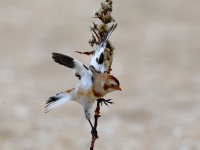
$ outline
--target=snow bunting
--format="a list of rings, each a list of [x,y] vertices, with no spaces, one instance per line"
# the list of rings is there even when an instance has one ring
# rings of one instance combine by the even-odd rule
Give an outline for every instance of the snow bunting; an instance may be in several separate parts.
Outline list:
[[[70,68],[74,69],[75,75],[75,76],[79,78],[80,80],[75,87],[69,90],[59,93],[55,96],[49,98],[46,103],[45,112],[47,112],[57,107],[70,100],[75,101],[82,105],[84,109],[86,119],[89,121],[91,126],[93,127],[90,121],[91,114],[91,110],[92,106],[95,101],[96,100],[103,97],[107,94],[114,91],[118,90],[121,91],[120,84],[118,80],[113,76],[109,74],[106,73],[106,68],[104,64],[104,51],[106,47],[107,41],[109,37],[112,32],[116,27],[116,24],[113,24],[105,34],[102,39],[100,44],[98,45],[96,50],[93,53],[89,68],[88,68],[83,64],[79,61],[69,56],[57,53],[52,53],[54,61],[69,68]]]

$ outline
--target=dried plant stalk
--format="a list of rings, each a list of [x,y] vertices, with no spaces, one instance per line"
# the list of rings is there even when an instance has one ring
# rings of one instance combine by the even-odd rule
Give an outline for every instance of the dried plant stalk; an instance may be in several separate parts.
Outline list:
[[[112,4],[113,4],[112,0],[105,0],[105,1],[101,3],[101,8],[96,12],[95,13],[95,17],[93,18],[97,18],[102,22],[100,23],[94,23],[93,21],[93,25],[91,28],[92,33],[93,32],[92,37],[93,38],[89,40],[89,44],[93,47],[95,45],[96,47],[100,43],[102,38],[109,28],[108,25],[113,22],[115,22],[115,21],[111,14],[112,10]],[[108,74],[110,74],[111,70],[112,70],[111,67],[113,59],[113,57],[114,47],[110,41],[108,41],[104,53],[104,64]],[[94,121],[94,128],[97,129],[98,122],[98,118],[101,116],[100,113],[100,106],[101,100],[97,100],[97,105],[95,110]],[[93,150],[94,149],[94,145],[97,138],[93,135],[92,136],[90,150]]]
[[[109,28],[109,24],[115,21],[111,14],[112,10],[112,4],[113,4],[112,0],[105,0],[105,1],[101,3],[101,8],[97,11],[96,11],[94,15],[95,15],[94,18],[96,18],[100,20],[100,23],[94,23],[93,21],[93,26],[91,27],[91,31],[93,31],[92,37],[93,38],[89,40],[89,44],[93,47],[95,45],[96,47],[100,43],[102,38]],[[113,59],[114,46],[112,45],[110,41],[108,41],[104,54],[104,64],[108,74],[110,73],[111,69],[111,67]]]
[[[92,32],[92,37],[89,41],[89,44],[93,47],[97,47],[101,42],[101,40],[104,35],[108,30],[109,29],[109,25],[110,23],[114,23],[115,21],[111,14],[112,10],[112,4],[113,4],[112,0],[106,0],[102,2],[101,3],[101,8],[97,11],[94,13],[94,17],[97,23],[93,22],[93,24],[90,28],[90,29],[93,33]],[[109,75],[112,69],[111,68],[113,59],[114,47],[110,41],[108,40],[106,48],[104,52],[104,64],[107,71],[106,71]],[[78,53],[83,54],[89,55],[93,54],[93,51],[87,52],[78,52],[77,50]]]
[[[89,43],[92,47],[96,47],[100,44],[102,39],[104,35],[108,30],[109,28],[109,24],[114,23],[115,21],[111,14],[112,10],[112,4],[113,4],[112,0],[103,0],[105,1],[101,2],[101,6],[99,10],[95,12],[94,17],[94,19],[96,22],[97,23],[93,22],[93,24],[90,28],[90,29],[92,32],[92,37],[89,41]],[[110,41],[108,39],[107,43],[106,48],[104,52],[104,65],[107,71],[106,71],[109,75],[112,69],[111,68],[113,59],[114,47]],[[102,99],[98,99],[97,101],[97,105],[95,110],[94,121],[94,127],[96,131],[98,124],[98,119],[101,115],[100,114],[100,107],[102,104]],[[94,134],[92,134],[92,138],[91,143],[90,150],[93,150],[95,142],[98,137]],[[92,55],[93,53],[93,51],[85,52],[80,52],[76,51],[81,54]],[[107,102],[111,104],[113,103],[111,102]]]

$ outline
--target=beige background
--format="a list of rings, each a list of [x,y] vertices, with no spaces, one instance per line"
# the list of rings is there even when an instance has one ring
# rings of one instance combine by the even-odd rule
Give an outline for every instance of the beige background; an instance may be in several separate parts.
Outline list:
[[[200,150],[200,31],[200,1],[196,0],[115,0],[113,15],[118,23],[118,27],[111,37],[112,41],[116,48],[112,73],[120,80],[123,92],[114,92],[105,97],[114,99],[115,104],[109,107],[103,106],[98,130],[100,138],[96,143],[96,150],[196,150]],[[60,52],[74,57],[88,65],[89,60],[87,56],[79,55],[73,51],[77,50],[82,51],[92,50],[88,43],[91,33],[88,26],[92,24],[92,12],[98,8],[101,1],[87,0],[66,1],[62,0],[0,0],[0,121],[0,150],[44,150],[89,149],[90,141],[90,127],[84,116],[82,107],[74,102],[70,102],[46,115],[43,110],[44,104],[48,97],[62,91],[73,87],[78,81],[70,69],[64,67],[54,63],[51,57],[51,52]]]

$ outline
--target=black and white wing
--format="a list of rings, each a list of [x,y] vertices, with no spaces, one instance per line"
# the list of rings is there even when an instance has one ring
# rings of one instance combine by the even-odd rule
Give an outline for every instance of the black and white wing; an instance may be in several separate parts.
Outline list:
[[[113,24],[108,30],[103,37],[100,44],[98,46],[94,52],[90,62],[90,66],[93,66],[94,67],[96,71],[103,73],[105,73],[108,69],[109,66],[108,65],[105,61],[106,61],[105,56],[105,50],[107,43],[107,41],[109,37],[113,31],[117,26],[117,24]]]
[[[79,61],[69,56],[63,55],[65,54],[56,53],[52,53],[52,57],[54,60],[56,62],[69,68],[70,68],[74,69],[76,77],[77,76],[80,80],[83,76],[87,76],[90,75],[91,77],[91,71],[83,64]]]

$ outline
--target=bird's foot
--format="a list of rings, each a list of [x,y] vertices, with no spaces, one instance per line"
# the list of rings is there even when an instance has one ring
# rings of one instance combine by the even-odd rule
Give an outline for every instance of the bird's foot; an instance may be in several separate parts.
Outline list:
[[[98,135],[98,133],[96,129],[92,124],[89,118],[88,120],[90,124],[92,129],[91,132],[92,136],[96,137],[95,138],[95,139],[99,138]]]
[[[94,135],[95,139],[99,138],[98,135],[98,133],[96,129],[94,128],[92,128],[91,133],[93,137]]]
[[[102,107],[103,103],[107,106],[109,106],[109,104],[114,104],[114,102],[112,102],[112,99],[109,99],[107,100],[103,98],[99,98],[98,101],[101,105]]]

